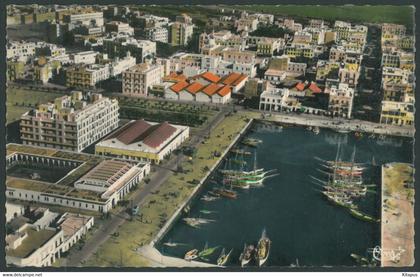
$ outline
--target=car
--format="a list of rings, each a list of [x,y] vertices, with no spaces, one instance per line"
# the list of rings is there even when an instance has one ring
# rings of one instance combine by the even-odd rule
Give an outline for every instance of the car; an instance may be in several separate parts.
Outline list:
[[[137,215],[139,211],[139,206],[138,205],[134,206],[131,210],[131,215]]]

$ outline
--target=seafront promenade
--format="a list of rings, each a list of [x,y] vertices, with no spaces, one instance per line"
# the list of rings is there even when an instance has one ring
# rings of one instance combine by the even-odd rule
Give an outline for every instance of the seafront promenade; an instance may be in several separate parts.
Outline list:
[[[382,166],[382,179],[381,228],[381,266],[386,267],[405,267],[414,265],[414,189],[413,168],[410,164],[402,163],[390,163]]]
[[[282,114],[278,113],[266,114],[261,113],[260,119],[268,121],[275,122],[308,126],[316,126],[322,128],[328,128],[344,132],[347,131],[363,132],[372,133],[380,135],[387,135],[409,137],[413,137],[415,132],[414,127],[408,126],[401,126],[387,125],[366,121],[357,120],[355,119],[349,120],[341,118],[335,118],[304,114],[297,115],[295,114]]]

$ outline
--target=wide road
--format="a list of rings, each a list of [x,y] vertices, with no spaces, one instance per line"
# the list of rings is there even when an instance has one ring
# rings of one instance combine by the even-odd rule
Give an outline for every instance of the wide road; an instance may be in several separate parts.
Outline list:
[[[113,233],[117,231],[118,227],[126,221],[130,219],[130,215],[124,210],[114,213],[111,212],[110,216],[99,228],[88,241],[86,241],[83,247],[80,251],[73,249],[62,265],[71,266],[81,266],[81,262],[87,260],[91,255],[97,251],[98,247],[108,239]],[[130,195],[129,200],[133,200],[133,205],[141,205],[149,194],[154,191],[158,190],[161,185],[165,182],[186,158],[182,153],[176,155],[172,155],[170,159],[157,166],[153,166],[156,170],[148,176],[151,180],[146,184],[136,190]],[[195,147],[200,144],[203,138],[208,135],[210,131],[220,123],[228,112],[229,108],[227,107],[221,111],[208,123],[195,134],[190,139],[186,146]]]

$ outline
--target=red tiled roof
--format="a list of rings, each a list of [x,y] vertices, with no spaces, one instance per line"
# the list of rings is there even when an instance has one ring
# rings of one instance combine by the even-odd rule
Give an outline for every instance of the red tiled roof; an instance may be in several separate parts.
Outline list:
[[[131,122],[124,126],[119,130],[110,136],[109,138],[115,138],[124,143],[125,144],[130,144],[136,141],[140,140],[140,139],[147,131],[151,126],[151,125],[143,120],[136,120],[138,121]]]
[[[224,96],[229,95],[227,94],[231,93],[231,87],[229,86],[224,86],[224,87],[220,89],[217,93],[219,95],[223,97]]]
[[[211,96],[217,92],[222,86],[223,85],[219,84],[212,83],[210,84],[203,89],[202,88],[202,92],[209,96]]]
[[[221,82],[222,83],[226,85],[232,85],[241,75],[241,74],[233,72],[231,73],[224,78]]]
[[[160,124],[152,125],[141,119],[133,122],[131,122],[124,126],[119,130],[110,136],[109,138],[115,138],[127,145],[141,141],[150,147],[156,148],[160,145],[173,134],[177,129],[166,122]]]
[[[156,148],[159,146],[174,133],[177,129],[166,122],[163,122],[163,123],[155,125],[153,129],[143,141],[143,143],[149,146],[150,147]]]
[[[187,87],[188,85],[189,87],[189,83],[185,81],[181,81],[171,86],[170,89],[175,92],[178,93],[183,89]]]
[[[187,87],[185,89],[192,94],[194,94],[201,90],[204,86],[204,85],[198,82],[195,82],[191,84]]]
[[[235,87],[237,85],[245,79],[247,78],[247,76],[242,74],[241,75],[233,84]]]
[[[321,93],[322,91],[316,84],[312,82],[309,87],[310,90],[314,93]]]
[[[295,88],[300,91],[303,91],[305,88],[305,84],[301,82],[297,84]]]
[[[200,75],[198,75],[205,79],[211,82],[215,83],[219,82],[221,78],[218,76],[210,72],[205,72]]]

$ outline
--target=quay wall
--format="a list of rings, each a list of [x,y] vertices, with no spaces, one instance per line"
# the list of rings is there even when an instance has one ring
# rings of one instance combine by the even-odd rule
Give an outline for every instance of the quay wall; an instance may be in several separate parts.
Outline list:
[[[244,136],[244,135],[252,124],[254,120],[250,118],[250,120],[239,133],[232,141],[219,158],[210,169],[205,176],[201,179],[199,184],[196,186],[191,194],[180,206],[165,224],[151,242],[150,244],[152,247],[162,239],[163,237],[169,230],[180,216],[183,209],[189,205],[193,201],[200,191],[202,189],[203,185],[207,179],[219,165],[228,153],[232,147],[236,144],[239,139]]]
[[[414,137],[415,127],[405,126],[386,125],[372,122],[357,120],[349,120],[341,118],[330,118],[317,116],[305,115],[283,114],[271,114],[267,116],[262,116],[259,120],[271,122],[309,126],[315,126],[321,128],[329,128],[337,131],[360,132],[372,133],[380,135],[387,135],[405,137]]]

